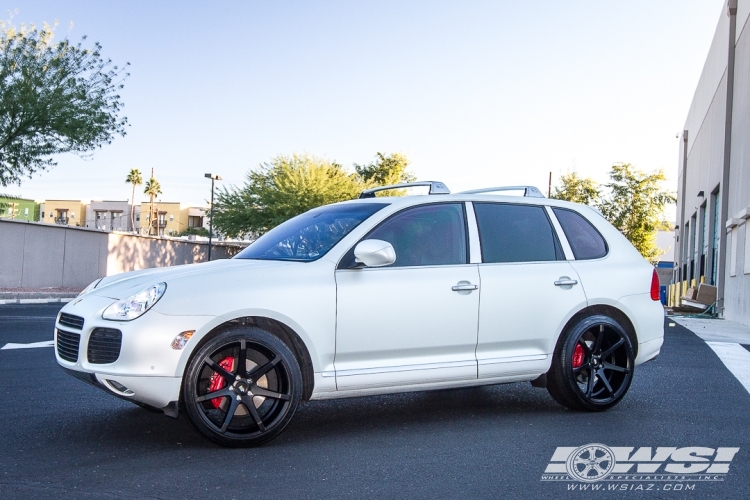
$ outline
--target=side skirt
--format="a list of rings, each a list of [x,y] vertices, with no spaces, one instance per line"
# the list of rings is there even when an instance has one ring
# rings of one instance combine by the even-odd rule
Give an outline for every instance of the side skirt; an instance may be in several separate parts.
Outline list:
[[[524,374],[482,379],[476,379],[456,381],[395,386],[340,391],[318,392],[313,393],[310,400],[323,400],[375,395],[380,395],[420,391],[446,389],[469,387],[528,381],[538,378],[542,374],[538,373],[533,373],[529,374]]]

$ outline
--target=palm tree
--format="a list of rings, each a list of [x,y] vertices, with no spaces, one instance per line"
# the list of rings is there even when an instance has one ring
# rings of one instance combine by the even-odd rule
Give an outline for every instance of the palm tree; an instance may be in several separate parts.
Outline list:
[[[136,186],[143,184],[142,173],[136,168],[130,170],[125,182],[132,184],[131,211],[131,222],[130,231],[134,230],[134,206],[135,202],[134,198],[134,194]]]
[[[151,226],[155,227],[155,231],[155,235],[159,236],[157,217],[155,217],[154,198],[162,193],[159,182],[153,177],[153,168],[152,170],[152,175],[145,185],[144,194],[149,195],[150,198],[149,235],[151,234]]]

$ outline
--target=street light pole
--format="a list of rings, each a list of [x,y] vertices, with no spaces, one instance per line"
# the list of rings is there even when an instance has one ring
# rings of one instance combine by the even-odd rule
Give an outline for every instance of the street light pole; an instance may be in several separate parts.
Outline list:
[[[212,182],[211,185],[211,204],[210,219],[209,238],[208,257],[208,261],[211,261],[212,241],[213,214],[214,204],[214,182],[217,180],[222,180],[221,176],[215,174],[207,173],[205,175],[206,178],[210,178]]]

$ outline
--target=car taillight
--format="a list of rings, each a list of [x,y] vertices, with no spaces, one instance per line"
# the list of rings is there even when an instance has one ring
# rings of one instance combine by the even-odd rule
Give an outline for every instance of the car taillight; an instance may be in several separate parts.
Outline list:
[[[652,300],[656,301],[660,301],[660,286],[658,274],[655,268],[652,275],[651,286],[650,292]]]

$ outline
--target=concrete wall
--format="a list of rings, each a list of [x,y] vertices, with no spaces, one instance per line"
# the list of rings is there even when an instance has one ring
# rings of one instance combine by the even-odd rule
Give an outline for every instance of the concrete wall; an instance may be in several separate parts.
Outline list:
[[[726,90],[725,82],[720,83],[725,74],[727,65],[727,44],[729,29],[729,19],[726,13],[726,6],[724,6],[718,16],[719,17],[716,30],[691,104],[684,128],[691,132],[689,139],[689,149],[692,149],[696,134],[702,125],[710,107],[715,100],[715,95],[718,89],[723,86]]]
[[[207,242],[190,242],[116,233],[108,233],[91,229],[7,220],[0,220],[0,288],[65,288],[82,289],[97,278],[139,269],[197,263],[207,261],[208,247]],[[214,243],[212,260],[230,258],[241,250],[242,246]]]
[[[680,241],[675,244],[675,261],[687,263],[682,269],[675,268],[674,279],[682,289],[691,284],[691,280],[712,282],[711,276],[713,253],[711,249],[714,230],[728,233],[725,248],[719,248],[717,253],[726,255],[726,271],[723,276],[717,276],[717,281],[724,283],[724,318],[750,325],[750,243],[746,222],[750,207],[750,27],[748,23],[750,12],[750,0],[739,0],[736,19],[735,56],[730,157],[730,174],[728,187],[722,186],[727,110],[727,66],[730,43],[729,36],[729,20],[726,3],[722,8],[713,40],[685,124],[687,135],[687,155],[684,179],[682,174],[685,151],[681,149],[679,163],[677,224],[682,223],[678,233]],[[715,220],[714,200],[727,196],[729,209],[727,220]],[[705,273],[700,273],[700,260],[705,257]],[[705,213],[705,227],[701,222],[701,213]],[[692,261],[693,273],[689,272]]]
[[[743,0],[738,3],[737,26],[737,35],[732,124],[730,168],[730,180],[728,194],[729,205],[728,214],[731,224],[738,224],[730,228],[727,242],[727,273],[725,289],[725,318],[750,325],[750,269],[744,264],[750,260],[750,247],[748,240],[748,232],[747,215],[750,211],[750,142],[750,28],[747,17],[750,12],[750,0]]]

